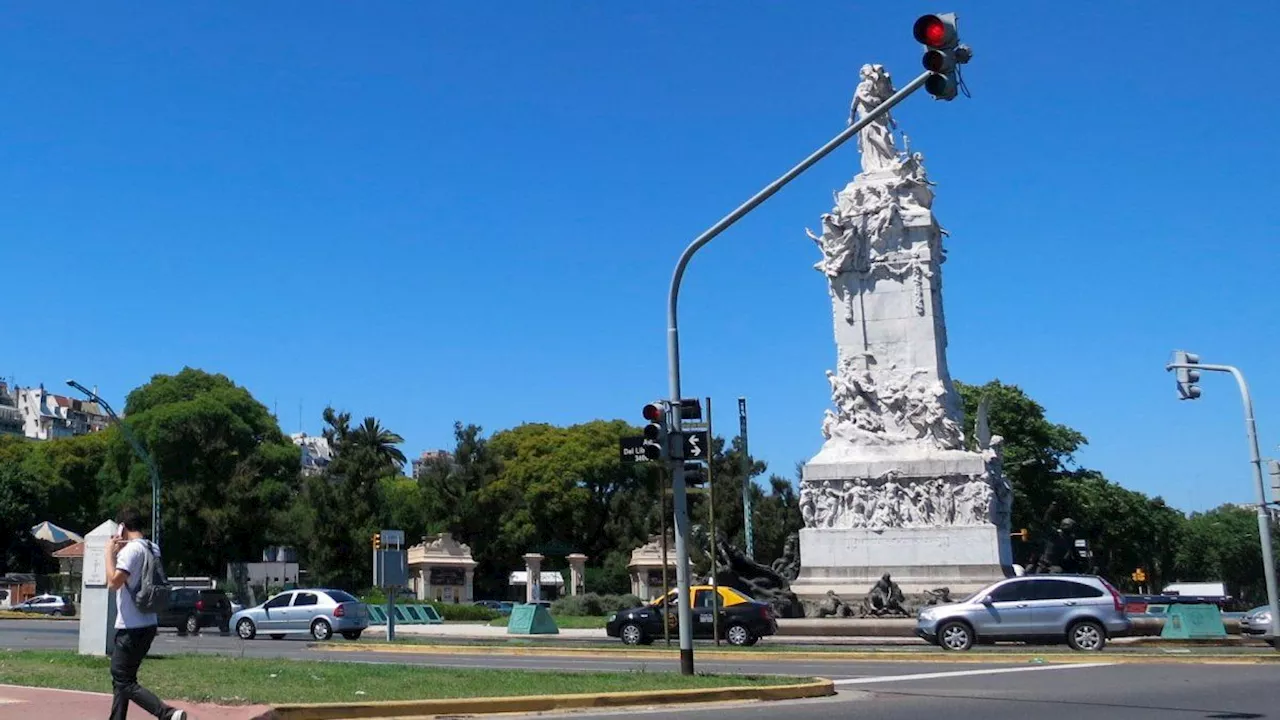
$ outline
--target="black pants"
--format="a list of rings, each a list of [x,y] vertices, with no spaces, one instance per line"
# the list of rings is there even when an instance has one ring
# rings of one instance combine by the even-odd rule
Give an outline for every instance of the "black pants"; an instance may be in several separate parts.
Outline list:
[[[156,636],[157,628],[152,626],[144,628],[116,630],[110,667],[114,693],[110,720],[126,720],[130,701],[161,720],[167,720],[174,714],[174,709],[163,702],[150,691],[138,684],[137,673]]]

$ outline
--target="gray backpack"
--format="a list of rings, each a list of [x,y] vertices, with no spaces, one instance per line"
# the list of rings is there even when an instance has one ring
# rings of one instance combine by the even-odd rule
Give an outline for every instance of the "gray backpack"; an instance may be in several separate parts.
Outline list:
[[[145,613],[157,613],[166,611],[170,605],[171,595],[171,587],[160,562],[149,541],[144,541],[145,552],[138,589],[133,594],[134,602],[139,611]]]

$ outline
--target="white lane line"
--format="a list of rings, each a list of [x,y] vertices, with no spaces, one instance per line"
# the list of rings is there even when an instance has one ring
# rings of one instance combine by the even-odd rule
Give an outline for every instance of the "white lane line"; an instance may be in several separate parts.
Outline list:
[[[1045,665],[1029,667],[997,668],[974,670],[883,676],[842,679],[832,681],[836,685],[868,684],[946,678],[1042,671],[1105,667],[1113,665],[1115,663],[1069,663],[1056,665]]]

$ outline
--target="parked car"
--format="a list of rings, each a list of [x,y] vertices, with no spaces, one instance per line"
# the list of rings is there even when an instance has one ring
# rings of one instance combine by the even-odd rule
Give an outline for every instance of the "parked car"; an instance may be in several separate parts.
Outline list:
[[[487,600],[475,601],[474,605],[488,608],[496,611],[505,616],[510,615],[514,604],[509,601]]]
[[[776,618],[769,605],[755,600],[729,587],[719,587],[719,631],[721,637],[736,646],[752,646],[762,637],[777,633]],[[663,619],[665,614],[672,633],[676,632],[678,589],[649,604],[610,615],[606,627],[607,636],[620,638],[625,645],[647,645],[663,635]],[[712,603],[716,589],[709,585],[691,587],[694,638],[714,638],[715,618]]]
[[[75,606],[69,598],[53,595],[39,595],[10,608],[15,612],[42,614],[58,617],[75,615]]]
[[[1272,619],[1270,605],[1264,605],[1249,610],[1240,621],[1239,625],[1241,634],[1246,635],[1264,635],[1270,631]]]
[[[223,591],[212,589],[188,588],[173,588],[169,608],[158,615],[159,625],[163,627],[175,627],[180,634],[196,634],[203,628],[214,627],[225,633],[230,631],[230,619],[233,613],[230,600]]]
[[[1076,651],[1101,651],[1109,638],[1127,632],[1132,626],[1125,609],[1125,600],[1111,584],[1097,576],[1056,574],[1051,576],[1038,575],[1017,577],[994,583],[961,602],[924,608],[918,615],[916,633],[925,640],[951,651],[969,650],[975,643],[991,643],[997,641],[1055,642],[1064,640]]]
[[[242,610],[231,617],[230,624],[240,638],[252,641],[260,632],[278,640],[290,634],[309,634],[317,640],[324,641],[330,639],[335,631],[350,640],[357,640],[369,624],[368,609],[364,603],[344,591],[329,589],[298,589],[283,592],[272,597],[260,605]]]

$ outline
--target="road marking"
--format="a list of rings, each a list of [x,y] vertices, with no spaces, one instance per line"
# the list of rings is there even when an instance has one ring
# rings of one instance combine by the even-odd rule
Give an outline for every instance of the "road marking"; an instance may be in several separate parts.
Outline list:
[[[854,678],[834,680],[834,685],[872,684],[876,683],[960,677],[1024,672],[1104,667],[1114,665],[1114,663],[1071,663],[1073,664],[1045,665],[1030,667],[996,668],[987,669],[885,676]]]

